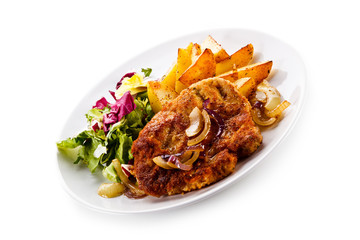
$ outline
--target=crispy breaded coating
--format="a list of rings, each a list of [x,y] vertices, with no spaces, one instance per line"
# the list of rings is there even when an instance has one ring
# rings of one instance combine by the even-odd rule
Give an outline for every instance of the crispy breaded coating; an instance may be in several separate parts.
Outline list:
[[[241,96],[234,85],[229,81],[218,78],[210,78],[199,82],[182,91],[180,95],[156,114],[140,133],[132,148],[132,153],[134,157],[134,170],[140,189],[144,190],[148,195],[158,196],[176,194],[198,189],[218,181],[232,173],[239,158],[247,156],[254,152],[261,144],[262,138],[259,128],[254,124],[250,112],[251,106],[245,97]],[[213,110],[223,118],[225,126],[221,136],[215,137],[218,130],[217,122],[212,119],[211,129],[208,135],[201,143],[205,148],[204,155],[195,162],[192,169],[188,171],[173,169],[164,169],[156,165],[152,159],[163,154],[173,154],[180,153],[186,150],[188,138],[185,133],[190,124],[189,115],[195,107],[203,110],[203,103],[207,98],[210,102],[206,107]]]

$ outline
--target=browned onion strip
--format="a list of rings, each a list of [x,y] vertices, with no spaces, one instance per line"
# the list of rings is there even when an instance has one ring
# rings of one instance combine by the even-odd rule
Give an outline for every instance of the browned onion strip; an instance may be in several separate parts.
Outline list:
[[[168,162],[164,160],[161,156],[158,156],[153,158],[153,162],[160,167],[166,169],[172,169],[172,167],[171,167],[166,163]]]
[[[182,163],[181,162],[178,158],[172,155],[169,159],[167,163],[170,166],[176,169],[179,169],[187,171],[191,169],[193,167]]]
[[[125,190],[125,186],[123,184],[119,183],[102,183],[98,189],[98,195],[105,198],[111,198],[119,196],[123,194]]]
[[[112,160],[112,162],[117,174],[124,185],[131,191],[136,195],[140,197],[146,195],[145,192],[144,192],[137,187],[134,183],[130,181],[123,171],[121,167],[121,164],[119,160],[117,159]]]
[[[264,119],[261,118],[261,113],[259,108],[253,108],[251,111],[252,117],[254,122],[259,125],[262,126],[269,126],[273,124],[276,120],[276,118],[272,118]]]
[[[134,175],[133,169],[133,165],[127,164],[121,164],[121,167],[126,176],[129,177],[132,175]]]
[[[185,162],[184,163],[185,165],[189,165],[191,166],[198,158],[200,154],[200,151],[194,151],[192,157],[188,160]]]
[[[182,163],[185,162],[191,158],[193,152],[191,151],[186,151],[181,155],[180,159]]]
[[[193,166],[186,165],[181,162],[180,159],[173,155],[170,155],[170,156],[167,161],[160,156],[153,158],[153,162],[160,167],[166,169],[179,169],[187,171],[191,169],[192,167]],[[190,160],[190,157],[189,158]]]
[[[291,105],[290,104],[288,101],[284,100],[281,104],[279,104],[276,108],[271,111],[265,111],[265,113],[268,117],[273,118],[281,115],[284,110]]]
[[[208,134],[210,130],[211,125],[211,121],[208,112],[204,110],[202,110],[202,114],[204,121],[204,127],[202,132],[197,136],[195,138],[189,139],[187,145],[190,146],[195,145],[199,143],[204,139],[205,139]]]
[[[197,160],[200,154],[200,152],[204,151],[204,147],[202,145],[198,145],[196,146],[188,147],[192,149],[190,150],[186,150],[183,154],[165,155],[168,156],[166,161],[162,156],[158,156],[153,158],[153,162],[160,167],[166,169],[174,169],[189,170],[192,168],[192,164]],[[181,159],[180,159],[176,156],[182,156]]]
[[[262,80],[264,81],[257,86],[257,91],[263,92],[266,96],[266,102],[264,106],[265,109],[269,111],[271,111],[275,109],[280,103],[280,94],[278,90],[275,87],[271,86],[267,80]],[[261,101],[261,99],[257,99],[260,101]]]
[[[185,131],[186,135],[189,137],[191,137],[196,135],[202,130],[203,124],[203,119],[202,114],[199,108],[197,107],[195,107],[192,111],[189,116],[190,121],[190,125]]]

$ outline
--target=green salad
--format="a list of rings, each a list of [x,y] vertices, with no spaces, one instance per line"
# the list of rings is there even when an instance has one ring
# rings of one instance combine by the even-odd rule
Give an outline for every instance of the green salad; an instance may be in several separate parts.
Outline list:
[[[117,159],[120,163],[125,165],[133,163],[133,157],[131,153],[131,147],[134,140],[138,137],[139,133],[154,115],[148,99],[146,84],[145,80],[151,73],[151,68],[143,69],[140,73],[130,72],[124,75],[116,85],[116,92],[109,91],[113,98],[112,103],[108,102],[104,97],[97,101],[93,107],[85,114],[87,121],[87,129],[81,132],[76,136],[61,141],[57,143],[58,150],[63,153],[73,160],[74,164],[82,163],[86,165],[92,173],[99,169],[101,170],[105,178],[112,182],[120,183],[121,181],[113,165],[112,160]]]

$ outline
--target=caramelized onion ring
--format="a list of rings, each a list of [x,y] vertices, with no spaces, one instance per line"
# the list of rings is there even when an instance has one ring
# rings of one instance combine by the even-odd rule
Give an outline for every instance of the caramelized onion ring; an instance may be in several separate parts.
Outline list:
[[[187,160],[184,164],[187,165],[191,166],[198,158],[200,154],[200,151],[194,151],[191,158]]]
[[[185,131],[186,135],[189,137],[191,137],[196,135],[202,130],[203,124],[203,119],[202,114],[199,108],[197,107],[195,107],[192,111],[189,116],[190,121],[190,125]]]
[[[160,156],[155,157],[153,158],[153,162],[160,167],[166,169],[171,169],[173,168],[168,165],[166,160]]]
[[[192,167],[191,165],[187,165],[180,162],[179,158],[178,158],[173,155],[171,156],[170,157],[167,163],[167,164],[172,167],[175,168],[187,171],[191,169]]]
[[[280,94],[278,90],[275,87],[271,86],[267,80],[262,80],[264,81],[257,86],[257,91],[263,92],[266,96],[266,102],[264,106],[265,109],[269,111],[271,111],[273,110],[280,104],[281,100]],[[257,99],[260,101],[261,101],[261,99]]]
[[[208,112],[204,110],[203,109],[202,114],[204,121],[204,126],[203,130],[199,135],[194,138],[188,140],[187,144],[188,146],[192,146],[197,144],[201,142],[201,141],[205,139],[208,134],[210,130],[211,125],[211,121],[208,113],[206,113]]]
[[[190,146],[188,150],[181,154],[167,155],[158,156],[153,158],[153,162],[160,167],[166,169],[179,169],[187,171],[191,169],[192,168],[192,164],[197,160],[200,154],[200,152],[204,151],[204,147],[202,145],[198,145],[196,146]],[[177,157],[177,156],[181,156],[181,159]],[[166,160],[164,159],[169,158]]]
[[[262,126],[269,126],[273,124],[276,120],[276,118],[272,118],[264,119],[262,118],[260,109],[258,108],[253,108],[251,111],[252,117],[254,122],[259,125]]]

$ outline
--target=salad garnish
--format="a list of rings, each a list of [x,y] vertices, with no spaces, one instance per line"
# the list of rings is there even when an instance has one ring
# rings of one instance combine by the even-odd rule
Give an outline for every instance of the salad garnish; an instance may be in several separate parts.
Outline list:
[[[92,173],[97,170],[102,170],[103,176],[112,182],[121,182],[112,164],[112,159],[117,159],[122,164],[131,164],[133,157],[131,153],[132,142],[137,138],[140,131],[154,115],[148,99],[145,79],[151,72],[151,68],[143,69],[141,73],[131,72],[124,75],[116,85],[116,92],[109,91],[114,98],[115,102],[110,102],[104,97],[100,98],[86,114],[87,123],[87,128],[74,137],[66,139],[57,143],[58,149],[72,159],[75,165],[81,163],[86,165]]]

